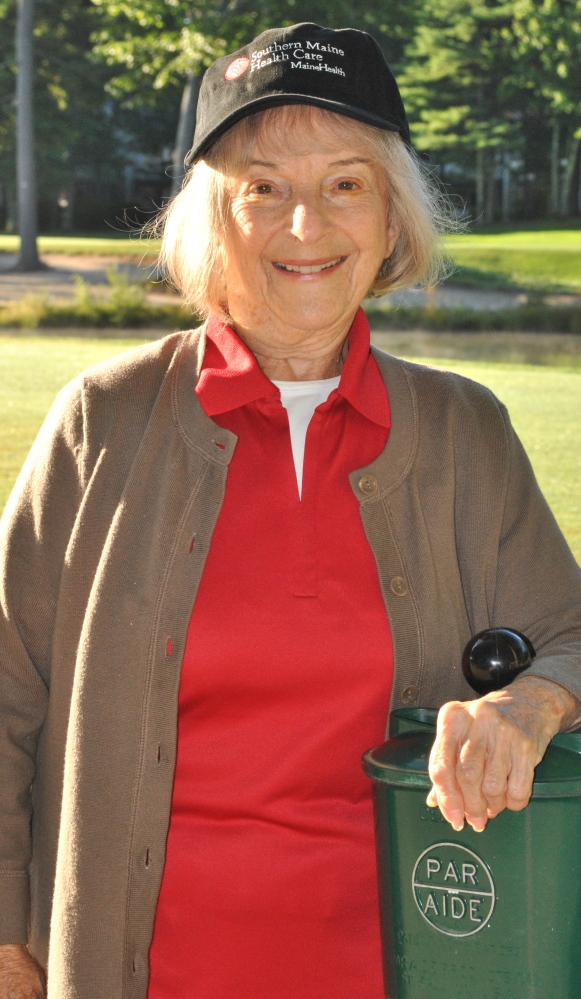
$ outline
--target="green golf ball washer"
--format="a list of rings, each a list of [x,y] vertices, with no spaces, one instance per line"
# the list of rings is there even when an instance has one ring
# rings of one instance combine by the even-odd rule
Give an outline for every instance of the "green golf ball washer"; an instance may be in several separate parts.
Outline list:
[[[581,732],[555,736],[535,773],[533,796],[527,808],[520,812],[505,811],[489,823],[483,833],[475,833],[468,825],[457,834],[437,810],[424,804],[429,790],[428,760],[435,733],[437,710],[407,709],[393,714],[390,741],[364,755],[363,766],[373,785],[386,997],[390,999],[579,999],[581,995]]]

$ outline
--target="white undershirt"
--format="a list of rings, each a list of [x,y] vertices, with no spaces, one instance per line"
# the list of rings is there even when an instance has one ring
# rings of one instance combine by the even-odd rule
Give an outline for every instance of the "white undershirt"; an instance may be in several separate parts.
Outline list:
[[[299,496],[302,497],[302,487],[304,456],[306,436],[309,424],[316,408],[327,400],[332,391],[338,387],[340,380],[339,376],[331,378],[311,381],[277,381],[273,380],[273,384],[281,391],[281,403],[287,412],[289,423],[292,451],[296,474]]]

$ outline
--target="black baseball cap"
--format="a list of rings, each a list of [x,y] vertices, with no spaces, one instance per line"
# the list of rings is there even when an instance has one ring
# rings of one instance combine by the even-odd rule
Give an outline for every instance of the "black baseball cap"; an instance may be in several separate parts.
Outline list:
[[[294,104],[304,104],[317,106],[400,135],[407,145],[411,144],[406,114],[396,81],[375,39],[366,32],[349,28],[336,30],[306,22],[285,28],[267,30],[246,46],[215,61],[206,71],[200,89],[193,146],[185,160],[186,167],[200,159],[213,143],[239,120],[265,108]]]

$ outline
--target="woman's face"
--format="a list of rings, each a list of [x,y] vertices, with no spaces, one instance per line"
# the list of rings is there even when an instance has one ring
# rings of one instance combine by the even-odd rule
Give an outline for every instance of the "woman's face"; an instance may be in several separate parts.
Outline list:
[[[266,133],[253,148],[248,167],[230,179],[232,223],[225,237],[223,252],[228,313],[239,332],[259,332],[262,339],[282,348],[317,341],[341,330],[344,336],[361,301],[367,293],[383,260],[391,254],[399,232],[387,229],[387,193],[379,164],[371,158],[363,146],[358,149],[352,129],[347,142],[324,131],[318,134],[311,115],[303,122],[300,118],[283,145],[279,134]]]

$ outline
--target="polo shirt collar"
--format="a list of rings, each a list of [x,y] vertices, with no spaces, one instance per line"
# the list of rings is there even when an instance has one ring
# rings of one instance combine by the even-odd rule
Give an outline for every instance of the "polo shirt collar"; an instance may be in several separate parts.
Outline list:
[[[210,316],[206,328],[206,345],[202,368],[195,390],[204,411],[209,417],[233,410],[265,397],[279,398],[279,391],[263,372],[251,351],[230,326],[214,316]]]
[[[206,329],[206,346],[202,368],[195,390],[206,414],[211,417],[243,406],[262,398],[280,398],[279,390],[262,371],[254,355],[231,327],[216,317],[210,317]],[[360,307],[349,331],[349,347],[337,392],[366,418],[386,428],[391,426],[389,403],[384,383],[376,363],[370,352],[370,330],[365,312]],[[332,402],[334,391],[327,402]]]
[[[389,429],[391,425],[390,409],[386,388],[374,358],[370,351],[370,329],[367,317],[363,309],[359,308],[350,329],[348,341],[349,345],[347,356],[342,369],[340,382],[337,391],[363,416],[381,426]]]

